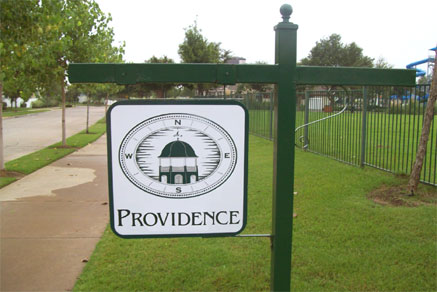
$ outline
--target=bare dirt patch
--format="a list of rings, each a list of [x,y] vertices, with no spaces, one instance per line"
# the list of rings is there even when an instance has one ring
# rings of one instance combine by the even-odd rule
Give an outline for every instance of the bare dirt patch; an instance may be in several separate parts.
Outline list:
[[[24,178],[25,174],[18,172],[14,171],[0,170],[0,177],[12,177],[18,179]]]
[[[56,149],[79,149],[81,148],[77,147],[66,145],[59,145],[55,146],[50,146],[47,148]]]
[[[414,196],[410,196],[406,184],[404,185],[392,186],[388,186],[384,185],[377,189],[371,192],[367,195],[368,199],[369,199],[378,204],[396,207],[417,207],[423,205],[437,205],[437,188],[433,187],[426,186],[420,185],[418,192]]]

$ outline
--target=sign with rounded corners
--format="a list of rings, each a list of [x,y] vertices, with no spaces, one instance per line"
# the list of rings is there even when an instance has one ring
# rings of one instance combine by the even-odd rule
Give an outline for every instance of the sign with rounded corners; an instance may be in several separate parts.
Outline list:
[[[240,102],[229,100],[136,100],[117,102],[111,106],[107,114],[108,169],[111,227],[114,233],[123,238],[198,236],[228,236],[235,235],[242,231],[246,225],[247,211],[248,112]]]

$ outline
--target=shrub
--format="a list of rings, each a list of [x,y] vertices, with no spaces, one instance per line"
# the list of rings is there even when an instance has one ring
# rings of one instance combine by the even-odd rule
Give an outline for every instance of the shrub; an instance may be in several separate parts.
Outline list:
[[[34,108],[41,108],[45,106],[44,102],[40,100],[35,100],[37,101],[33,101],[31,104],[31,107]]]

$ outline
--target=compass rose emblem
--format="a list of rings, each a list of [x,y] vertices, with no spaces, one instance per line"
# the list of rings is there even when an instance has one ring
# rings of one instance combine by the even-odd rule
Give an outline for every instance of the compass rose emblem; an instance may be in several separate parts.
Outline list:
[[[237,161],[237,152],[234,142],[227,132],[216,123],[203,117],[191,114],[173,113],[153,117],[140,123],[130,130],[121,143],[119,154],[119,162],[124,173],[129,180],[144,192],[161,197],[172,198],[188,198],[206,194],[223,184],[233,172]]]

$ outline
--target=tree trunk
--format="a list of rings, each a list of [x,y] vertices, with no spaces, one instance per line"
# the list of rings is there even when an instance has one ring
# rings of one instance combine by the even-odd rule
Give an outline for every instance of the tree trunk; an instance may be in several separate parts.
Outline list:
[[[108,108],[109,97],[109,93],[106,94],[105,105],[105,114],[107,112]]]
[[[90,101],[90,97],[87,97],[87,111],[86,126],[86,134],[89,134],[89,113]]]
[[[162,84],[160,88],[156,90],[157,96],[157,98],[161,99],[164,98],[164,89]]]
[[[417,190],[418,185],[420,180],[420,175],[422,168],[427,146],[431,124],[433,117],[434,105],[436,101],[437,97],[437,63],[435,63],[433,73],[433,75],[430,93],[427,104],[424,117],[422,131],[419,143],[418,150],[416,154],[416,159],[411,172],[408,184],[408,188],[410,195],[414,195]],[[436,56],[437,58],[437,51]]]
[[[62,145],[64,148],[67,144],[66,143],[66,105],[65,86],[64,77],[62,77],[61,83],[61,87],[62,105]]]
[[[3,126],[2,122],[3,112],[3,86],[1,81],[0,84],[0,172],[3,172],[5,169],[4,157],[3,148]]]

